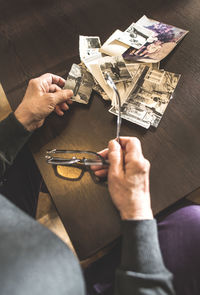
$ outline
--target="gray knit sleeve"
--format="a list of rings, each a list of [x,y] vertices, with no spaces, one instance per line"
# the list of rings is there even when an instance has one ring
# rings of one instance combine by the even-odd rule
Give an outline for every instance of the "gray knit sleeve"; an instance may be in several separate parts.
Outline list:
[[[123,240],[122,245],[122,253],[121,264],[116,273],[115,295],[127,295],[131,294],[152,295],[170,295],[175,294],[172,283],[173,275],[165,268],[162,257],[159,245],[158,238],[156,220],[131,220],[131,221],[122,221]]]

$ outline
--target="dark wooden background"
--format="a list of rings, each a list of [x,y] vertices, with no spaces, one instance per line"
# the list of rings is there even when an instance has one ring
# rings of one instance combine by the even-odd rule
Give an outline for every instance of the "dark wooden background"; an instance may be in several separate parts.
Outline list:
[[[130,24],[138,19],[144,14],[151,18],[177,26],[190,31],[186,37],[177,47],[161,64],[161,68],[174,72],[182,74],[174,98],[170,103],[158,128],[147,131],[129,122],[123,121],[122,126],[122,135],[139,137],[142,143],[144,154],[151,162],[151,185],[152,205],[155,214],[199,187],[200,167],[200,139],[199,135],[200,117],[199,89],[200,77],[200,58],[199,54],[200,40],[199,28],[200,24],[200,0],[156,0],[152,1],[144,0],[81,0],[77,1],[51,0],[0,0],[0,80],[11,105],[14,110],[22,99],[29,80],[46,72],[51,72],[66,77],[73,62],[79,63],[78,42],[79,35],[100,36],[102,43],[110,36],[115,29],[125,30]],[[97,151],[103,149],[111,138],[115,137],[116,118],[108,112],[109,103],[104,101],[94,93],[88,106],[74,104],[64,117],[60,118],[53,114],[47,119],[44,126],[37,131],[32,141],[32,149],[39,167],[64,224],[81,259],[85,258],[112,241],[120,235],[120,222],[118,214],[111,202],[107,189],[93,184],[88,174],[81,181],[75,183],[67,182],[55,178],[51,167],[44,162],[44,155],[47,148],[86,149]]]

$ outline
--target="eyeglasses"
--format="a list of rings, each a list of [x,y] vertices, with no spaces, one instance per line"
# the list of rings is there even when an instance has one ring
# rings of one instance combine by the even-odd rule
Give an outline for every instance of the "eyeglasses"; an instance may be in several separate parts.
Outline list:
[[[74,150],[60,150],[54,149],[46,152],[46,159],[48,164],[52,164],[55,173],[57,177],[67,180],[76,181],[80,180],[83,176],[86,171],[88,171],[91,177],[95,183],[105,183],[105,179],[102,179],[96,176],[94,172],[91,168],[91,166],[108,166],[109,164],[108,160],[105,160],[102,156],[95,152],[90,151]],[[51,154],[63,154],[63,157],[55,157]]]
[[[83,176],[85,172],[89,172],[90,175],[94,182],[100,184],[106,184],[105,178],[100,178],[96,176],[94,172],[91,168],[91,166],[103,166],[108,167],[109,163],[108,160],[104,159],[101,155],[95,152],[90,151],[74,150],[60,150],[54,149],[46,152],[46,159],[48,164],[52,164],[55,174],[58,177],[67,180],[76,181],[80,180]],[[117,127],[117,132],[116,137],[118,142],[120,142],[121,115],[121,102],[119,93],[112,79],[108,73],[105,74],[105,79],[108,85],[113,89],[115,93],[118,106]],[[63,157],[57,157],[51,156],[55,154],[63,154]]]

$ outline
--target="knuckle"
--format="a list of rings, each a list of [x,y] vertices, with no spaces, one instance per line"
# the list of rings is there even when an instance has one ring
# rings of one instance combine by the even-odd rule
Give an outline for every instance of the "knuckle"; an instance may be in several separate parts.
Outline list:
[[[145,173],[149,171],[150,167],[150,162],[144,158],[139,159],[135,160],[135,163],[134,164],[138,171],[139,170],[141,172]]]
[[[37,80],[36,82],[37,79],[36,78],[34,79],[29,80],[29,83],[27,84],[32,85],[36,84]]]
[[[147,171],[148,170],[150,170],[151,165],[149,161],[150,160],[145,159],[145,163]]]
[[[131,137],[128,142],[127,146],[127,150],[130,151],[136,151],[140,153],[142,152],[141,144],[140,140],[136,137]]]
[[[48,93],[48,100],[51,102],[55,101],[54,100],[54,93]]]
[[[141,142],[140,141],[137,137],[133,137],[131,140],[133,145],[137,146],[141,146]]]
[[[119,179],[119,177],[117,173],[115,172],[117,171],[113,171],[109,173],[109,176],[110,180],[114,181],[112,182],[117,182]]]

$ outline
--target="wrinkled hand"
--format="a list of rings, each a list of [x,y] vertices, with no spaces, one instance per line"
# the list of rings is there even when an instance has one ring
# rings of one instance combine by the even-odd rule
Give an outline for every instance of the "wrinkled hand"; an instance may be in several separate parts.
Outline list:
[[[45,74],[29,81],[29,84],[24,97],[21,103],[16,110],[15,113],[16,118],[21,122],[28,131],[32,131],[42,126],[46,117],[53,111],[55,110],[56,113],[61,116],[65,113],[63,111],[69,110],[68,104],[72,104],[71,98],[74,93],[70,90],[61,90],[65,83],[64,79],[58,76],[51,74]]]
[[[108,185],[110,194],[113,202],[120,212],[121,218],[124,219],[152,219],[153,217],[150,201],[149,182],[149,177],[150,163],[143,156],[140,142],[137,138],[129,137],[120,137],[120,144],[115,140],[110,141],[108,148],[99,153],[104,157],[109,159],[110,165],[108,169],[99,169],[95,166],[94,168],[96,176],[102,177],[108,175]]]

